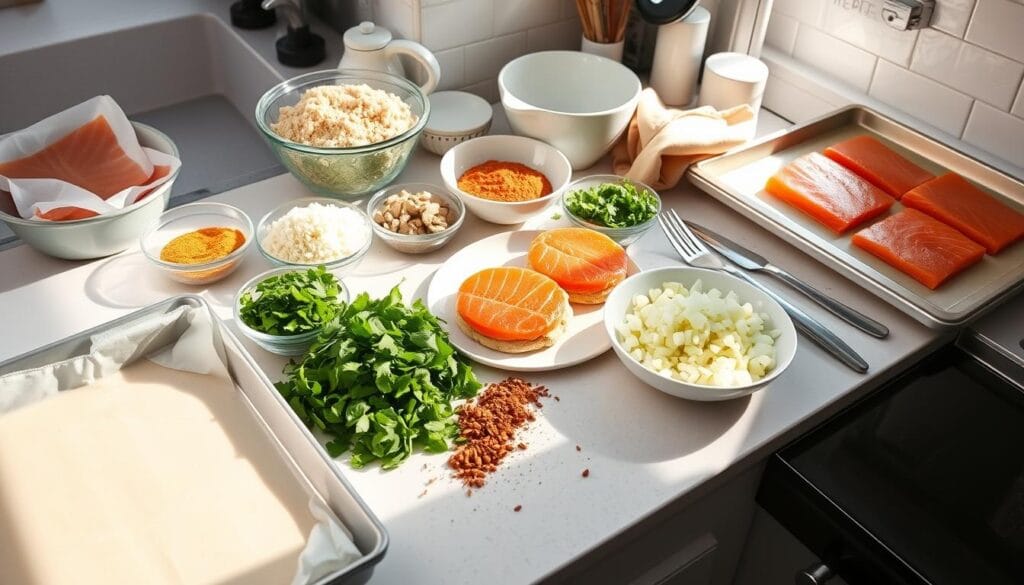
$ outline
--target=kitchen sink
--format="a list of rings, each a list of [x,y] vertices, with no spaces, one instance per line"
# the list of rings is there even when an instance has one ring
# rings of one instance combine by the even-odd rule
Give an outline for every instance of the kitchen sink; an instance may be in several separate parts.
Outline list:
[[[214,15],[194,15],[79,39],[0,57],[0,77],[5,84],[0,111],[0,135],[19,129],[99,94],[110,94],[132,119],[149,124],[168,134],[180,149],[183,165],[171,195],[171,205],[177,205],[285,172],[264,142],[254,122],[255,104],[265,91],[282,80],[278,72]],[[12,237],[6,226],[0,226],[0,246]]]

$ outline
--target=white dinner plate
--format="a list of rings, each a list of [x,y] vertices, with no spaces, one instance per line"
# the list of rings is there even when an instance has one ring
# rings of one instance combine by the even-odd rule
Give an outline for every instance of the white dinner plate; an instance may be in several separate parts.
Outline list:
[[[529,353],[515,354],[504,353],[485,347],[469,337],[456,324],[456,300],[459,287],[466,278],[483,269],[500,266],[528,267],[527,254],[530,242],[543,231],[512,231],[488,237],[466,247],[451,256],[434,274],[427,293],[427,301],[430,311],[450,324],[449,335],[452,344],[466,356],[480,363],[507,370],[524,372],[553,370],[568,367],[598,356],[612,347],[603,324],[603,305],[572,304],[574,316],[569,320],[566,333],[550,347]],[[631,260],[627,270],[630,275],[639,271]]]

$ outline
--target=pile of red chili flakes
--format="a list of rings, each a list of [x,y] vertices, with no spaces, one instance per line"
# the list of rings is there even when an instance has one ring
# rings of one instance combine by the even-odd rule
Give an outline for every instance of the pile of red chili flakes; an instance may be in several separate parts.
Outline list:
[[[550,396],[545,386],[533,386],[528,382],[519,378],[510,377],[498,383],[488,385],[479,395],[475,402],[463,405],[457,411],[461,437],[465,442],[458,447],[448,462],[455,474],[467,487],[478,488],[484,486],[486,474],[494,471],[503,459],[517,447],[512,443],[517,429],[536,418],[532,407],[541,408],[540,398]],[[518,449],[524,449],[525,445],[519,442]]]

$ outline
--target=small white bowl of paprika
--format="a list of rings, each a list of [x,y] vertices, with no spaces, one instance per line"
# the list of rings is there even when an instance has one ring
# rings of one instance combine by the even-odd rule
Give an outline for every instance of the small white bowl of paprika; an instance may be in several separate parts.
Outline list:
[[[446,187],[452,192],[458,194],[467,208],[481,219],[492,223],[508,225],[521,223],[545,210],[559,198],[571,179],[572,171],[569,161],[559,150],[543,142],[530,138],[508,135],[493,135],[476,138],[457,145],[444,154],[440,164],[441,175]]]

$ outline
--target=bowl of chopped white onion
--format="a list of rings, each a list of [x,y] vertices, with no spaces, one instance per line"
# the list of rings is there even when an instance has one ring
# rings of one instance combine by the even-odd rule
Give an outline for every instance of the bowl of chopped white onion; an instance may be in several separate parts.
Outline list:
[[[777,302],[746,282],[722,272],[680,266],[649,270],[632,276],[616,286],[605,303],[604,314],[605,327],[616,353],[627,369],[645,383],[671,395],[698,401],[720,401],[747,395],[761,388],[780,375],[792,361],[797,348],[797,335],[791,319]]]

